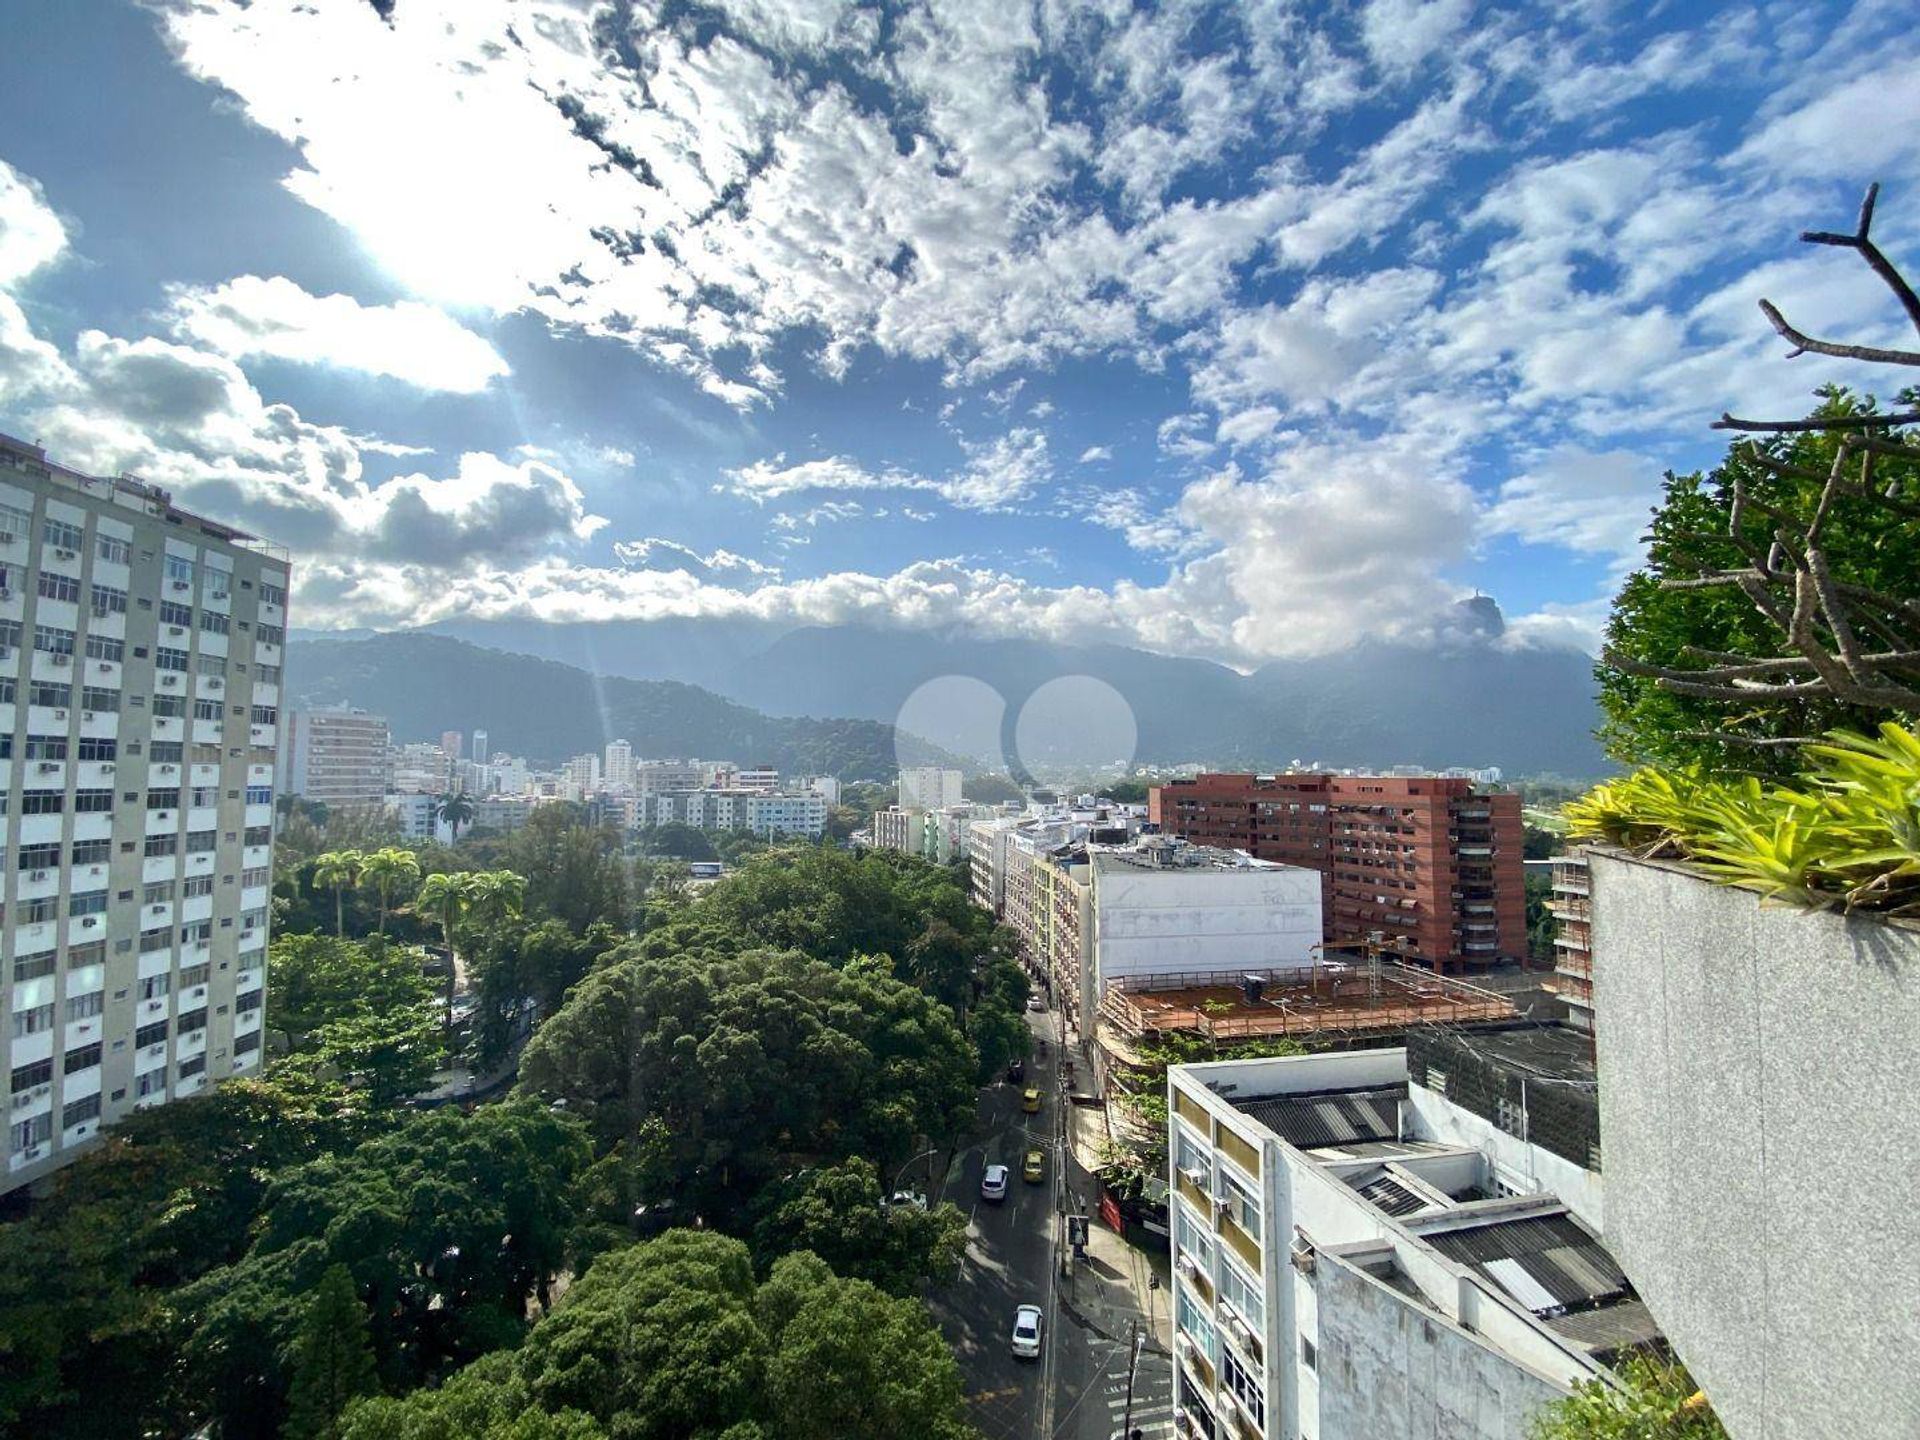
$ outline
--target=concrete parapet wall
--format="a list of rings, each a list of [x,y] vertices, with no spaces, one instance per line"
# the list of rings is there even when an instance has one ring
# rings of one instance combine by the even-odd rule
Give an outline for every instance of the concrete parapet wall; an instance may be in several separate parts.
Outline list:
[[[1920,1038],[1920,932],[1868,919],[1761,904],[1752,893],[1715,885],[1682,868],[1597,850],[1592,857],[1594,985],[1608,1244],[1737,1440],[1865,1440],[1920,1436]]]

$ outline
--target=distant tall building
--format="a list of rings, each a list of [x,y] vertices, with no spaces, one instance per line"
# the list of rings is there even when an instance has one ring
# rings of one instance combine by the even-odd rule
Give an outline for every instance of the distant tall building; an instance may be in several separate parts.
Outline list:
[[[290,712],[287,727],[286,790],[303,798],[339,810],[374,809],[383,806],[391,778],[388,720],[349,706]]]
[[[901,809],[920,810],[935,810],[957,805],[962,802],[962,772],[938,767],[902,767],[898,777],[898,805]]]
[[[1470,779],[1453,777],[1205,774],[1155,787],[1150,792],[1150,817],[1166,833],[1322,872],[1328,940],[1360,940],[1376,932],[1438,969],[1526,956],[1522,821],[1518,794],[1478,792]]]
[[[130,479],[93,478],[52,464],[39,448],[0,436],[0,754],[8,818],[0,819],[1,986],[10,1023],[4,1192],[40,1179],[97,1142],[101,1127],[258,1066],[261,1061],[274,815],[274,782],[289,576],[285,552],[173,506],[167,491]]]
[[[1569,1023],[1582,1030],[1593,1030],[1592,906],[1588,863],[1585,850],[1577,850],[1552,857],[1552,891],[1548,905],[1557,922],[1554,940],[1554,979],[1546,986],[1569,1005]]]
[[[463,733],[454,729],[442,733],[439,746],[450,763],[461,758],[463,749]]]
[[[620,738],[606,745],[604,755],[604,778],[609,786],[629,787],[633,784],[635,767],[632,745],[627,741]]]
[[[575,756],[567,762],[564,773],[568,781],[577,787],[583,796],[599,789],[601,760],[599,756],[588,753]]]
[[[487,765],[490,754],[488,730],[476,729],[472,735],[472,747],[471,760],[477,766]]]

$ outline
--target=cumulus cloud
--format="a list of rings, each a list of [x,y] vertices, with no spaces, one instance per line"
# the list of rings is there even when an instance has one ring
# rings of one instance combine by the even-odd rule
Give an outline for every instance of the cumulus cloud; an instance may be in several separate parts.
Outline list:
[[[1489,535],[1510,535],[1528,543],[1557,545],[1576,552],[1613,557],[1623,565],[1637,558],[1650,511],[1659,499],[1662,467],[1650,457],[1623,450],[1594,453],[1570,445],[1549,453],[1527,472],[1504,481],[1483,522]]]
[[[38,184],[0,159],[0,289],[10,288],[60,257],[68,246],[68,236],[64,225],[46,201]]]
[[[346,295],[314,296],[288,278],[242,275],[215,287],[176,287],[172,293],[167,316],[176,334],[235,360],[270,359],[329,366],[397,379],[422,389],[474,393],[509,373],[509,366],[489,342],[437,308],[413,300],[369,307]]]

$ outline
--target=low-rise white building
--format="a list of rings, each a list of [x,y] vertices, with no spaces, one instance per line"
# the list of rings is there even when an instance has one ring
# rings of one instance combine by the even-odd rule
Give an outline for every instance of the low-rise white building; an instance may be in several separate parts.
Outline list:
[[[1523,1440],[1535,1413],[1583,1381],[1603,1377],[1620,1354],[1657,1341],[1658,1329],[1603,1243],[1594,1070],[1587,1038],[1563,1027],[1524,1025],[1419,1032],[1408,1048],[1172,1067],[1169,1073],[1170,1222],[1173,1233],[1176,1433],[1208,1440],[1354,1440],[1413,1435]]]
[[[386,809],[404,839],[417,841],[429,840],[435,837],[437,796],[425,793],[410,792],[390,794],[385,798]]]
[[[897,785],[897,804],[904,809],[935,810],[962,803],[963,773],[958,770],[928,766],[924,767],[904,767],[899,771]]]

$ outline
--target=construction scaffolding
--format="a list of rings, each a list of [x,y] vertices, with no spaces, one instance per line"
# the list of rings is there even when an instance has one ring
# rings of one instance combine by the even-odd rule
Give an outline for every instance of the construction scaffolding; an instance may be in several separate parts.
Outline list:
[[[1356,941],[1354,962],[1325,957],[1311,966],[1241,972],[1188,972],[1114,980],[1099,1009],[1104,1031],[1124,1048],[1139,1039],[1167,1033],[1195,1034],[1219,1044],[1271,1036],[1310,1041],[1334,1048],[1423,1025],[1454,1025],[1512,1019],[1518,1013],[1509,997],[1388,958],[1381,948]]]

